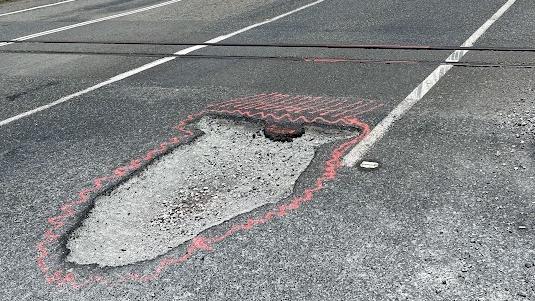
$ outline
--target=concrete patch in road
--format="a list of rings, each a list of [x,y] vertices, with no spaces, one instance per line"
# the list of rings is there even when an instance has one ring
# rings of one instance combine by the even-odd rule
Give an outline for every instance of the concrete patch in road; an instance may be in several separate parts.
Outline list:
[[[304,134],[290,142],[273,141],[264,136],[262,124],[209,117],[204,117],[195,124],[204,134],[189,144],[180,146],[151,165],[145,170],[111,192],[96,199],[95,206],[83,223],[73,234],[67,245],[70,252],[66,260],[80,264],[97,264],[101,266],[118,266],[155,258],[193,238],[204,230],[237,216],[269,203],[275,203],[291,195],[296,181],[313,159],[316,147],[336,140],[349,138],[358,134],[347,130],[307,127]]]
[[[361,99],[300,96],[272,93],[235,99],[209,106],[205,110],[191,115],[177,125],[178,135],[170,138],[141,157],[115,169],[111,174],[92,180],[93,185],[80,191],[77,198],[62,205],[58,214],[49,218],[43,240],[37,244],[37,264],[49,284],[79,287],[93,284],[132,281],[150,281],[158,278],[165,269],[183,263],[198,252],[212,250],[215,245],[236,234],[285,216],[313,199],[314,195],[323,188],[325,183],[335,178],[344,154],[370,131],[368,125],[359,120],[360,116],[381,106],[380,102]],[[103,275],[89,266],[69,263],[65,259],[80,263],[94,263],[104,266],[118,266],[156,257],[190,239],[182,256],[160,257],[151,272]],[[305,128],[302,136],[293,138],[293,142],[272,141],[263,136],[262,128],[274,124],[286,128]],[[208,236],[198,234],[203,230],[268,203],[279,203],[267,207],[265,212],[228,225]],[[319,175],[309,184],[294,190],[294,185],[299,175],[313,161],[321,165],[312,169]],[[313,159],[316,146],[340,140],[333,146],[324,145],[323,149],[331,149],[330,154]],[[217,148],[227,153],[214,155],[212,147],[218,144]],[[251,154],[264,156],[264,161],[258,160]],[[108,220],[98,221],[98,216]]]

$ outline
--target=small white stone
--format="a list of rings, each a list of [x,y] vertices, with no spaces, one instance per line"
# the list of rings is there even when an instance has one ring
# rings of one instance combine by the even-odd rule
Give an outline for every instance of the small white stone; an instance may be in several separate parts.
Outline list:
[[[374,169],[378,167],[379,165],[379,163],[377,162],[366,161],[362,161],[360,165],[360,167],[367,169]]]

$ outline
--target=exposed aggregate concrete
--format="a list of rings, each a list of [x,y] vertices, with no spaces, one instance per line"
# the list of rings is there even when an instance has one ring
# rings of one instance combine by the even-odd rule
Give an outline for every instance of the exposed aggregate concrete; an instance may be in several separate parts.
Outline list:
[[[205,133],[190,144],[179,147],[150,166],[144,171],[118,187],[108,195],[98,197],[94,207],[81,227],[75,230],[67,244],[69,250],[68,261],[80,264],[97,264],[101,266],[120,266],[154,258],[191,239],[206,229],[266,204],[277,202],[291,195],[296,181],[313,159],[317,146],[350,136],[348,131],[307,127],[304,134],[290,142],[275,142],[265,137],[261,125],[210,117],[205,117],[197,122],[197,127]]]

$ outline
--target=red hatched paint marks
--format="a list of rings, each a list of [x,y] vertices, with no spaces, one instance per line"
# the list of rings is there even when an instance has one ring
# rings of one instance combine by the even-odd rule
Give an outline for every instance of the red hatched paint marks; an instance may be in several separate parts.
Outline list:
[[[114,169],[111,174],[94,179],[90,188],[85,188],[80,191],[77,198],[61,205],[58,214],[47,219],[48,224],[42,239],[37,245],[37,264],[48,284],[59,286],[68,285],[75,289],[94,284],[115,285],[125,282],[134,281],[146,282],[159,278],[165,269],[181,264],[200,251],[212,251],[215,245],[236,233],[246,231],[275,219],[283,217],[312,200],[315,193],[321,190],[326,182],[334,179],[341,164],[341,158],[370,132],[369,126],[355,117],[377,108],[383,105],[375,101],[360,99],[298,96],[276,93],[272,93],[234,99],[209,106],[206,110],[190,115],[176,126],[179,134],[168,139],[155,148],[150,150],[144,155],[131,161],[127,164]],[[66,270],[62,265],[60,251],[62,247],[61,238],[67,235],[68,228],[73,226],[76,217],[89,203],[106,189],[123,181],[130,175],[179,144],[186,143],[194,134],[187,127],[201,117],[210,114],[239,117],[260,120],[270,123],[280,123],[304,125],[326,125],[355,128],[360,131],[359,135],[340,144],[333,149],[328,159],[324,164],[323,171],[310,187],[304,189],[301,195],[294,197],[290,202],[277,205],[260,216],[248,218],[246,222],[234,224],[219,236],[208,237],[199,235],[190,242],[183,255],[176,257],[166,257],[159,260],[151,272],[143,274],[139,273],[130,273],[116,277],[94,274],[85,277]],[[349,104],[354,102],[353,108]]]

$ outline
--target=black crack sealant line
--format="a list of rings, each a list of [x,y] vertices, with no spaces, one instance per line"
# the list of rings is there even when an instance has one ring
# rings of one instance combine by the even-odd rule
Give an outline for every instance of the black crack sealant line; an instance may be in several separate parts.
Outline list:
[[[138,158],[132,160],[128,163],[113,170],[111,174],[94,179],[91,186],[81,190],[76,198],[61,205],[58,214],[47,219],[47,225],[42,239],[37,245],[37,264],[47,283],[54,286],[69,286],[73,288],[80,288],[98,284],[112,286],[127,282],[148,282],[159,278],[166,269],[182,264],[199,252],[212,252],[217,244],[237,233],[246,231],[287,215],[313,199],[314,195],[324,187],[325,183],[335,178],[343,157],[351,148],[362,140],[370,131],[369,125],[359,119],[361,115],[373,111],[382,106],[379,102],[371,100],[345,98],[294,96],[278,93],[270,93],[234,99],[208,106],[205,110],[188,116],[176,126],[178,134],[168,139]],[[265,123],[264,132],[266,137],[274,141],[289,141],[302,135],[304,126],[330,126],[357,131],[359,135],[354,135],[336,143],[325,160],[317,178],[301,192],[291,197],[284,203],[276,203],[258,216],[250,216],[243,222],[230,221],[228,226],[215,236],[206,236],[199,234],[187,242],[184,253],[179,256],[162,255],[155,259],[149,270],[142,272],[104,273],[97,268],[89,267],[83,271],[68,267],[65,261],[67,251],[65,243],[74,229],[80,225],[80,221],[93,207],[97,198],[113,190],[169,152],[181,145],[185,145],[195,138],[194,130],[189,128],[202,117],[219,116],[225,118],[236,118]]]

